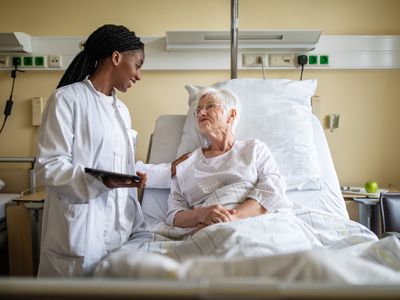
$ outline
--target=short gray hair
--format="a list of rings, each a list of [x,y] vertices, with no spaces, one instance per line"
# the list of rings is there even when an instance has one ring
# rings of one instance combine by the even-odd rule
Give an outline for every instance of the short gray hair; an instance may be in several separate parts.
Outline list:
[[[213,87],[206,87],[199,92],[196,101],[197,105],[201,99],[206,96],[209,96],[215,100],[219,101],[222,105],[224,113],[227,114],[231,109],[235,109],[237,113],[236,117],[232,125],[232,131],[236,128],[240,118],[240,111],[241,105],[239,99],[236,94],[231,91],[227,89],[217,89]]]

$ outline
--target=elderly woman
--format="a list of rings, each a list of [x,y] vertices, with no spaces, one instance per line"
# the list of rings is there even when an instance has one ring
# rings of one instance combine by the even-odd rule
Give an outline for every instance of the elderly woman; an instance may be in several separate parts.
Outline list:
[[[225,89],[206,88],[200,92],[197,100],[198,104],[195,114],[197,120],[199,132],[208,140],[209,146],[203,149],[199,148],[190,154],[189,158],[177,165],[177,174],[173,179],[171,185],[171,191],[168,201],[167,223],[179,227],[193,227],[197,229],[216,223],[227,222],[272,212],[282,208],[292,208],[292,203],[285,197],[286,184],[278,169],[276,162],[269,148],[259,140],[237,141],[233,133],[233,129],[239,113],[239,101],[236,95]],[[237,198],[239,201],[230,201],[229,205],[225,205],[227,198]],[[211,197],[216,201],[208,201]]]

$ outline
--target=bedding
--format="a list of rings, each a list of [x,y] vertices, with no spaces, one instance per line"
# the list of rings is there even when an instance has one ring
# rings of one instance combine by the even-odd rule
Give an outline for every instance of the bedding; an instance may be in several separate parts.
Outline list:
[[[194,279],[212,280],[213,279],[254,277],[262,278],[267,282],[323,282],[353,284],[400,284],[400,243],[396,238],[391,237],[380,240],[370,231],[362,225],[340,217],[302,208],[294,210],[288,210],[233,222],[211,225],[193,235],[180,240],[161,232],[150,237],[137,237],[112,254],[98,265],[94,276],[103,277],[118,277],[189,280]]]

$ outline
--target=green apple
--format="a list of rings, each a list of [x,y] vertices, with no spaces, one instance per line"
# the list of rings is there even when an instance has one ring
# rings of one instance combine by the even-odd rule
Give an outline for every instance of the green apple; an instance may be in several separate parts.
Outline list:
[[[376,193],[378,191],[379,187],[378,183],[375,181],[369,180],[369,181],[365,183],[365,190],[369,193]]]

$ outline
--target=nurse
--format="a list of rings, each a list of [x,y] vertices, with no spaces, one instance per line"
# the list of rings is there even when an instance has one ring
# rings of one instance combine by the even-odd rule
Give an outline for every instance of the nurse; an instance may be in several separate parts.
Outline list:
[[[144,230],[144,222],[142,212],[136,196],[136,188],[145,186],[162,188],[169,187],[171,175],[171,164],[145,165],[140,162],[135,164],[134,153],[136,132],[131,129],[131,121],[128,109],[117,97],[116,91],[125,92],[141,78],[141,68],[145,59],[144,45],[134,33],[123,26],[111,25],[104,25],[92,33],[85,42],[84,49],[74,59],[66,71],[57,88],[49,98],[47,102],[38,136],[38,143],[36,171],[38,178],[48,188],[43,215],[41,251],[38,276],[70,276],[89,275],[100,260],[111,251],[119,247],[135,234],[141,234]],[[86,167],[121,173],[136,174],[141,177],[140,182],[126,181],[113,178],[97,178],[85,172]]]

